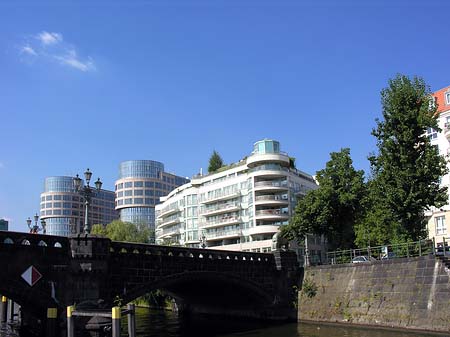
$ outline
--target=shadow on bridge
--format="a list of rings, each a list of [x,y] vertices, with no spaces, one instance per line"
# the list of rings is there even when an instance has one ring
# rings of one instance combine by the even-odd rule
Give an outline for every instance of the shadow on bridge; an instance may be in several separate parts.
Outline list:
[[[88,236],[66,237],[8,232],[0,232],[0,262],[3,267],[0,276],[0,293],[12,299],[36,317],[44,318],[48,307],[57,307],[60,317],[65,317],[65,307],[74,304],[80,307],[111,307],[117,298],[124,304],[154,290],[159,289],[173,296],[182,311],[280,320],[296,318],[294,286],[298,285],[300,273],[294,252],[276,251],[272,254],[224,251],[115,242],[103,237]],[[42,277],[31,286],[21,275],[32,266]]]

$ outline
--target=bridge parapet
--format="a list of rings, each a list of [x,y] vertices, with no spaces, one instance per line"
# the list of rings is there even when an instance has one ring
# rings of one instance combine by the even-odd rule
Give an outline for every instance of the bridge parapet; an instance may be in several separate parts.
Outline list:
[[[140,244],[123,242],[111,241],[111,255],[129,253],[145,255],[153,255],[166,256],[183,257],[197,259],[222,260],[228,260],[244,262],[257,262],[262,264],[275,265],[274,254],[264,253],[241,252],[194,248],[190,248],[171,246],[165,246],[145,244]]]
[[[34,246],[44,248],[52,247],[57,248],[61,248],[61,252],[62,251],[66,252],[69,247],[69,242],[67,237],[56,236],[37,234],[33,234],[17,232],[4,231],[0,231],[0,245],[13,245]]]

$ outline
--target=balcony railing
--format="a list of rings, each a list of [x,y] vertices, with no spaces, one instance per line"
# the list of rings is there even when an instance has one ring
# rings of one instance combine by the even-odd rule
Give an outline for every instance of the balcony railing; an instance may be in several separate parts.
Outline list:
[[[220,212],[235,209],[236,207],[240,207],[240,203],[238,202],[228,202],[226,203],[217,205],[213,207],[206,207],[200,210],[200,214],[204,215],[208,215],[213,214],[217,212]]]
[[[287,188],[288,186],[288,182],[284,180],[285,181],[263,181],[255,182],[255,187],[280,187]]]
[[[205,221],[200,223],[200,227],[205,228],[223,226],[221,225],[226,225],[232,223],[240,222],[241,221],[240,217],[236,216],[225,216],[217,219]]]
[[[288,202],[288,198],[286,194],[285,196],[279,195],[258,195],[260,196],[256,196],[255,199],[257,201],[279,201]]]
[[[289,216],[289,212],[288,210],[274,209],[268,209],[264,210],[256,210],[255,215],[258,216],[276,215],[281,216]]]
[[[239,228],[235,228],[237,229],[230,230],[210,231],[205,232],[206,240],[210,240],[214,239],[232,237],[241,236],[242,234],[242,230]]]
[[[215,193],[214,195],[206,197],[200,202],[203,203],[209,203],[213,202],[217,200],[224,199],[230,199],[236,197],[237,197],[240,195],[240,191],[232,191],[234,192],[224,193]]]

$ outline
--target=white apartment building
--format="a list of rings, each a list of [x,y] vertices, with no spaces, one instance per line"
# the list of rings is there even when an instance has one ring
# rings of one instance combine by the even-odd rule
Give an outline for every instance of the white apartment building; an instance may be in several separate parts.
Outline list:
[[[447,158],[447,167],[450,169],[448,158],[450,154],[450,86],[433,93],[434,101],[438,107],[437,111],[438,115],[438,126],[443,131],[439,132],[430,128],[427,131],[427,135],[433,145],[437,145],[439,149],[439,153]],[[440,208],[432,207],[430,211],[425,214],[429,216],[428,227],[428,235],[430,239],[435,238],[436,242],[442,242],[444,237],[446,240],[450,240],[450,201],[448,204],[441,207]],[[450,176],[447,174],[441,178],[441,185],[448,186],[448,192],[450,195]]]
[[[298,198],[310,190],[318,187],[312,176],[296,169],[288,155],[280,151],[279,141],[265,139],[255,143],[253,152],[237,163],[224,167],[211,174],[194,176],[190,182],[179,187],[160,199],[162,203],[156,206],[156,241],[160,244],[172,244],[185,246],[256,252],[271,252],[272,238],[282,225],[287,224],[294,211]]]

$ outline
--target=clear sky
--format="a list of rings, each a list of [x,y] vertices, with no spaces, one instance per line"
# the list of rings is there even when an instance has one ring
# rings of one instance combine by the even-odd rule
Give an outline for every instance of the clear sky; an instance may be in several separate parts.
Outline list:
[[[450,85],[448,61],[450,56],[449,23],[450,4],[448,0],[399,1],[390,0],[240,1],[74,0],[0,0],[0,217],[10,219],[10,230],[26,231],[25,219],[39,211],[39,199],[45,176],[81,174],[88,167],[103,180],[105,188],[113,189],[120,161],[134,159],[149,159],[163,162],[167,171],[189,177],[207,167],[208,159],[215,148],[227,163],[234,162],[251,152],[253,143],[263,138],[280,140],[282,149],[295,157],[298,168],[312,174],[324,167],[330,152],[349,146],[356,168],[368,171],[367,155],[376,148],[370,132],[380,114],[380,91],[396,73],[422,76],[433,91]]]

